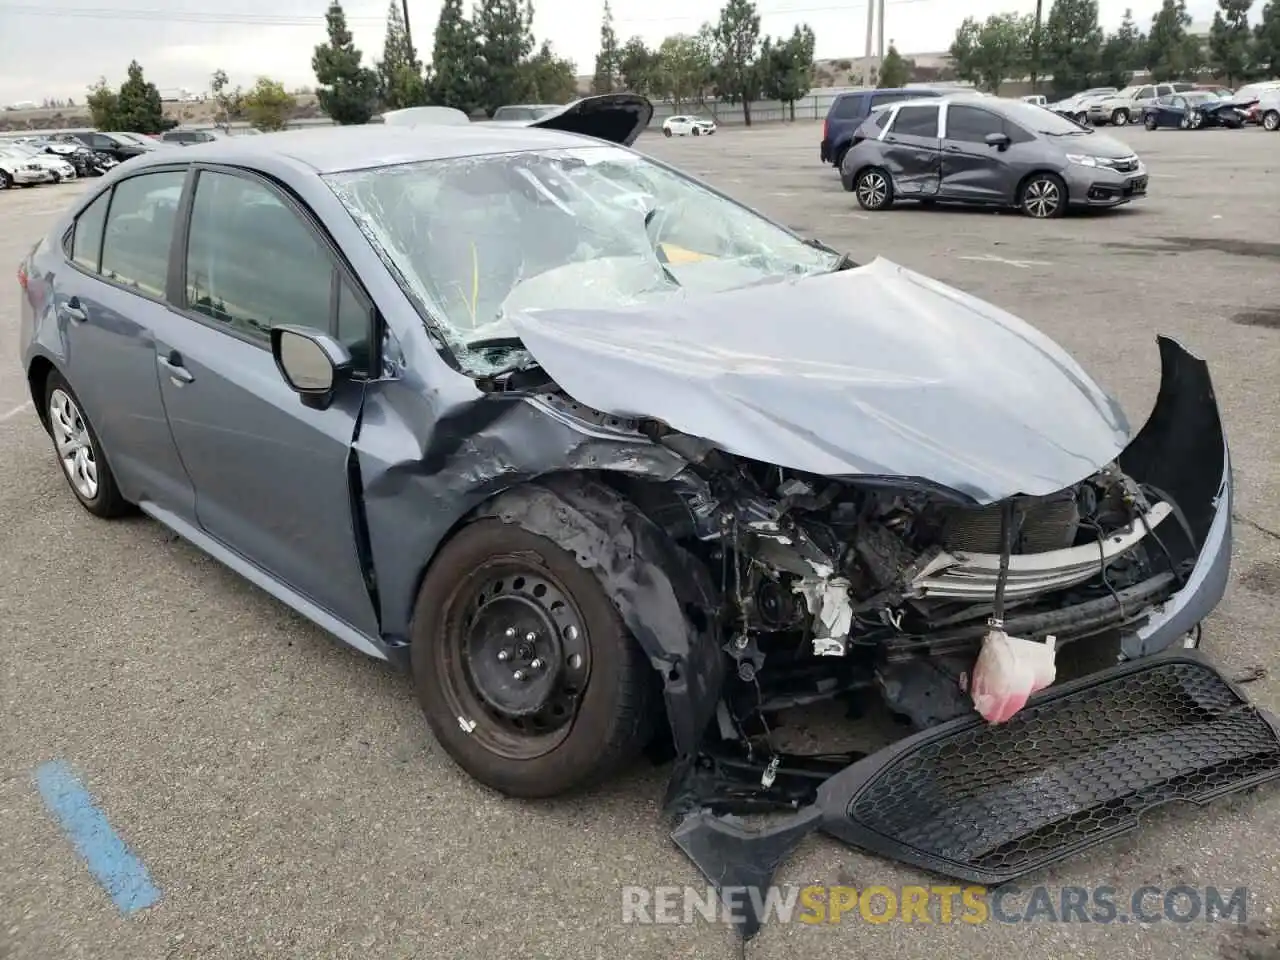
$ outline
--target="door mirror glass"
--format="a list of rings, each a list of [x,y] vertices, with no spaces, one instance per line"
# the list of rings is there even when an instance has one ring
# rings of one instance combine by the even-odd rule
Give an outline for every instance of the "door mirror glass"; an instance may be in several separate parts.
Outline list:
[[[993,132],[986,135],[985,142],[987,145],[997,147],[1002,149],[1008,146],[1010,142],[1010,138],[1006,133],[1000,132]]]
[[[351,372],[352,362],[345,348],[333,339],[312,329],[285,325],[271,328],[272,351],[279,371],[291,388],[310,406],[323,407],[327,405],[339,381]]]

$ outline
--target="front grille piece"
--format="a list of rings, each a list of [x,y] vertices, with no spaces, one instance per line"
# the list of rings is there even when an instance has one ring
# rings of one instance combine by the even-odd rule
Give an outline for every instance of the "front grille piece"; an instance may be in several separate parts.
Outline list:
[[[1253,707],[1213,666],[1195,654],[1183,653],[1126,664],[1043,693],[1005,725],[992,726],[970,716],[918,734],[843,771],[823,785],[824,830],[852,844],[935,871],[979,883],[998,883],[1020,876],[1135,828],[1142,812],[1173,800],[1200,804],[1280,776],[1280,739],[1274,719]]]

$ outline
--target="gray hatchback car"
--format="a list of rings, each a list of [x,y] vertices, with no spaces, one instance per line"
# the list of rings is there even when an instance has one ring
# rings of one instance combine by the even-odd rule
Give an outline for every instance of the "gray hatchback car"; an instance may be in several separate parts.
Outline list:
[[[1036,105],[1020,101],[970,96],[908,101],[876,111],[859,127],[841,170],[843,184],[867,211],[886,210],[898,200],[972,203],[1014,207],[1034,218],[1059,217],[1071,206],[1111,207],[1146,195],[1148,179],[1143,163],[1129,146]]]

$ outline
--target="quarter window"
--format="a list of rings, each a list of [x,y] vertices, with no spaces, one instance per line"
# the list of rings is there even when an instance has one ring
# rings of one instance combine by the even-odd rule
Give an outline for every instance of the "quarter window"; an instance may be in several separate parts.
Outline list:
[[[142,174],[119,182],[114,188],[105,226],[100,271],[102,276],[153,297],[163,297],[165,292],[171,243],[180,198],[186,173],[179,170]]]
[[[105,222],[112,191],[106,190],[77,217],[74,229],[70,254],[75,263],[95,273],[99,272]]]
[[[992,133],[1004,133],[1004,123],[1002,119],[984,110],[967,106],[953,105],[948,108],[946,136],[948,140],[977,143],[984,143],[987,136]]]
[[[930,105],[923,106],[906,106],[899,108],[892,132],[897,135],[936,138],[938,130],[939,107]]]

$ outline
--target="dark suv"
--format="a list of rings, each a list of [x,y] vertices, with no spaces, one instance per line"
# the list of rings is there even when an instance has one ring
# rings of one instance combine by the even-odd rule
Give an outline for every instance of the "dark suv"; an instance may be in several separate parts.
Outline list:
[[[820,151],[820,160],[839,168],[858,128],[875,108],[888,104],[913,98],[939,96],[942,92],[926,88],[911,89],[874,89],[840,93],[831,103],[824,125]]]

